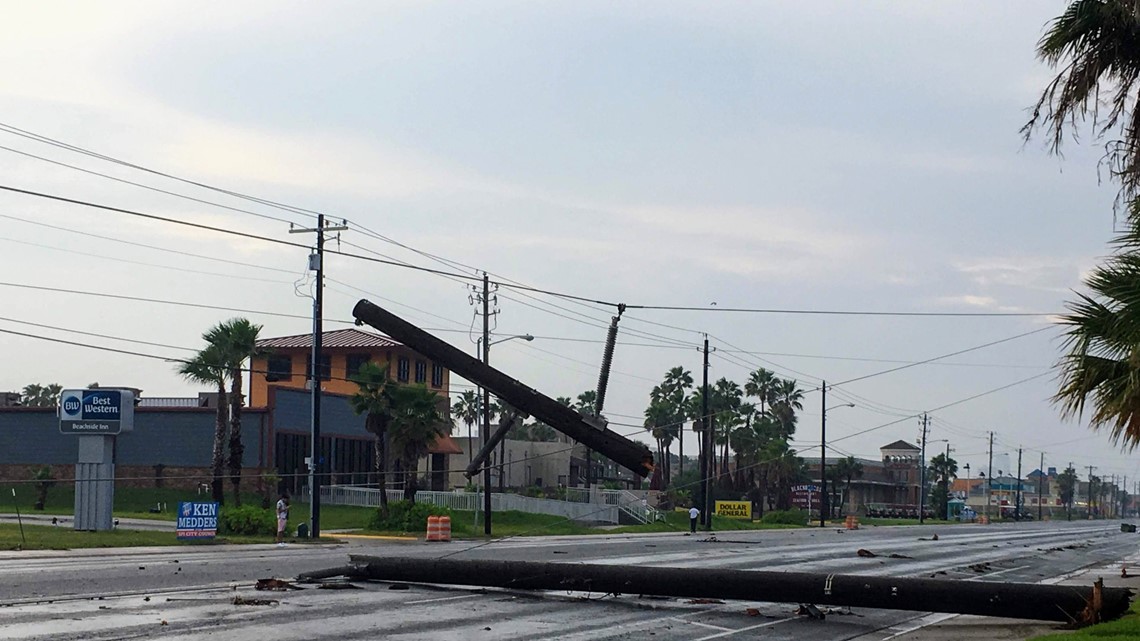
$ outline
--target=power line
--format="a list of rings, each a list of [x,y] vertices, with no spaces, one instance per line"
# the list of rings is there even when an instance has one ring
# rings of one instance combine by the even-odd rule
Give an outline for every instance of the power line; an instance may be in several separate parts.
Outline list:
[[[4,123],[0,122],[0,130],[15,135],[77,153],[155,175],[216,192],[308,217],[315,218],[319,212],[292,206],[191,180],[116,158],[29,131]]]
[[[293,223],[290,220],[245,209],[238,208],[215,202],[206,200],[132,181],[33,154],[5,146],[0,145],[0,150],[2,150],[21,155],[66,168],[107,179],[190,201],[208,205],[235,212],[284,223]]]
[[[138,247],[184,256],[222,263],[284,273],[292,275],[294,272],[286,269],[232,260],[178,250],[160,246],[130,241],[110,236],[96,234],[88,231],[78,230],[5,214],[0,214],[0,218],[12,220],[87,237]]]
[[[773,314],[815,315],[862,316],[916,317],[1031,317],[1054,316],[1056,312],[916,312],[857,310],[822,310],[800,309],[755,308],[712,307],[626,304],[628,309],[732,313]]]
[[[947,358],[982,349],[1032,335],[1053,329],[1053,326],[1045,326],[1034,330],[972,347],[893,368],[845,380],[834,384],[835,386],[844,385],[895,372]]]
[[[80,251],[61,247],[19,240],[0,236],[0,240],[16,244],[72,254],[127,264],[144,266],[175,271],[182,273],[187,273],[268,283],[281,284],[288,284],[291,282],[278,279],[273,279],[198,270],[143,261],[139,261],[100,254]]]
[[[1051,374],[1051,372],[1043,372],[1030,377],[1019,380],[1012,383],[995,388],[927,410],[926,412],[934,412],[958,405],[1020,385],[1043,377]],[[831,440],[835,442],[844,440],[858,436],[909,420],[920,417],[922,413],[918,413],[913,415],[908,416],[845,436]]]

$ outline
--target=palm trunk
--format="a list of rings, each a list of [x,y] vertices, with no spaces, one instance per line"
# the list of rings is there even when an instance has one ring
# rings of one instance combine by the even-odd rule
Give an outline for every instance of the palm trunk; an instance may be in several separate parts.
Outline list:
[[[235,507],[241,505],[240,489],[244,450],[241,431],[241,412],[243,403],[242,386],[242,375],[240,366],[231,370],[230,417],[229,452],[229,458],[228,465]]]
[[[384,437],[377,433],[374,443],[374,464],[379,492],[379,498],[380,510],[382,518],[387,519],[389,515],[388,501],[386,491],[386,450],[384,443],[385,432]]]
[[[417,466],[418,460],[413,460],[409,461],[405,460],[401,463],[405,469],[404,494],[404,500],[411,504],[415,504],[415,496],[417,489]]]
[[[212,456],[212,471],[211,492],[213,500],[220,504],[224,503],[223,469],[224,465],[224,446],[227,435],[227,409],[225,383],[224,379],[218,379],[217,384],[217,390],[218,396],[217,403],[215,432]]]

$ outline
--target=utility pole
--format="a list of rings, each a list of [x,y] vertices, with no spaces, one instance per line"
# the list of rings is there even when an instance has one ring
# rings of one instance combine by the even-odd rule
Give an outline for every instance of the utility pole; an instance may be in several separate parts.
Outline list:
[[[826,456],[826,397],[827,387],[825,379],[821,384],[821,451],[820,460],[821,490],[820,513],[820,527],[826,527],[826,517],[829,507],[827,499]]]
[[[1017,488],[1015,494],[1015,520],[1021,520],[1022,516],[1021,504],[1022,496],[1022,484],[1021,480],[1022,468],[1022,449],[1019,447],[1018,454]]]
[[[918,515],[920,525],[924,523],[924,516],[926,492],[926,467],[925,458],[927,438],[928,422],[928,417],[924,412],[922,423],[922,432],[920,462],[920,483]]]
[[[993,451],[993,433],[991,430],[989,440],[989,459],[986,483],[986,497],[985,514],[988,523],[990,515],[990,504],[992,500],[992,473]]]
[[[1042,491],[1044,472],[1044,453],[1040,452],[1040,459],[1037,496],[1038,513],[1037,518],[1038,522],[1041,522],[1043,517],[1042,515],[1043,511],[1042,502],[1043,500]]]
[[[1087,519],[1093,519],[1092,507],[1093,501],[1093,482],[1092,473],[1096,466],[1090,465],[1088,467],[1088,487],[1087,510]]]
[[[483,272],[483,286],[481,299],[482,305],[482,360],[485,365],[489,365],[489,345],[490,325],[489,321],[490,287],[488,274]],[[487,462],[483,464],[484,517],[484,529],[485,535],[490,536],[492,532],[491,467]],[[482,390],[482,437],[483,445],[486,446],[490,438],[490,407],[489,392],[485,386]]]
[[[320,440],[321,420],[321,374],[323,319],[323,264],[325,233],[343,231],[348,229],[346,221],[342,220],[342,225],[326,225],[324,214],[318,214],[316,228],[295,228],[290,224],[290,233],[316,233],[316,247],[309,260],[309,269],[315,272],[315,289],[313,301],[313,330],[311,360],[309,371],[309,379],[311,394],[311,434],[309,470],[310,504],[310,537],[315,539],[320,537],[320,489],[321,481],[319,469],[321,464]]]
[[[712,497],[710,478],[713,467],[713,442],[712,427],[708,409],[709,393],[708,381],[709,359],[709,347],[707,334],[705,334],[703,343],[702,396],[701,420],[702,428],[702,452],[700,465],[701,471],[703,508],[702,512],[706,531],[711,531],[713,502]]]
[[[626,308],[626,304],[617,304],[617,315],[611,317],[611,324],[608,331],[601,364],[596,392],[594,414],[601,422],[608,386],[608,380],[612,363],[620,319]],[[588,469],[592,469],[592,450],[587,449],[587,459]],[[603,456],[603,465],[607,459]],[[589,480],[586,486],[589,487]]]

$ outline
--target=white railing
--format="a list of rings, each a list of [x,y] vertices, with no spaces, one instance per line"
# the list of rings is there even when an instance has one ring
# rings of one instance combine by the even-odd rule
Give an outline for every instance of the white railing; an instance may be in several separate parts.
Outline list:
[[[514,510],[531,513],[547,514],[564,517],[576,521],[618,524],[618,505],[583,503],[536,498],[504,493],[491,493],[492,511]],[[379,489],[350,486],[321,486],[321,503],[336,505],[345,505],[361,507],[380,507]],[[440,506],[459,511],[476,511],[482,507],[482,494],[470,492],[452,492],[416,491],[416,501]],[[403,499],[403,490],[387,490],[389,502]],[[300,501],[307,502],[308,489],[304,488]]]
[[[664,520],[664,516],[658,509],[648,506],[644,496],[627,490],[611,490],[594,487],[589,489],[572,487],[566,489],[566,501],[577,503],[590,503],[616,506],[620,510],[639,522],[644,524]]]

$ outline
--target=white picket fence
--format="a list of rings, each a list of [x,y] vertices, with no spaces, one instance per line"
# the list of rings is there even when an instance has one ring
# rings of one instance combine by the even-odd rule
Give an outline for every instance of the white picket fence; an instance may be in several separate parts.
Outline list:
[[[510,510],[559,516],[581,522],[619,524],[619,512],[622,508],[615,504],[580,503],[560,500],[541,499],[506,493],[491,493],[492,511],[505,511]],[[320,490],[322,504],[367,507],[380,507],[379,489],[351,486],[322,486]],[[483,495],[479,493],[462,492],[416,491],[416,501],[446,507],[453,510],[474,511],[481,509]],[[402,500],[404,493],[400,490],[387,490],[389,501]],[[303,491],[301,501],[307,501],[308,488]]]

